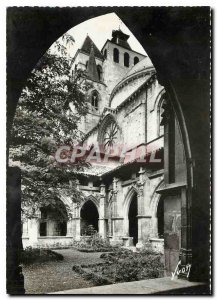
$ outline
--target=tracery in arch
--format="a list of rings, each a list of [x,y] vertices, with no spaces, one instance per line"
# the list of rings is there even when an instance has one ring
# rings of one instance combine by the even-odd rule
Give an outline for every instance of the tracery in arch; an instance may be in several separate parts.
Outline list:
[[[116,122],[114,118],[110,115],[106,116],[101,126],[99,133],[98,140],[101,146],[102,145],[104,149],[104,150],[108,150],[112,148],[119,142],[120,142],[120,131],[119,127]]]

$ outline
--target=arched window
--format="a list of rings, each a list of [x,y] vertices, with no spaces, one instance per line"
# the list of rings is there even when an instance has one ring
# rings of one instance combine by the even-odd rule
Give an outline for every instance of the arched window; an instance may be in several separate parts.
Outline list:
[[[124,54],[124,66],[129,67],[129,55],[126,51]]]
[[[104,52],[104,57],[106,60],[107,56],[107,49],[105,49]]]
[[[136,65],[139,61],[139,59],[136,55],[134,58],[134,65]]]
[[[107,150],[113,148],[115,144],[116,144],[121,141],[119,140],[121,139],[119,127],[118,126],[114,119],[111,116],[107,115],[102,123],[101,127],[99,131],[99,135],[98,138],[100,145],[103,145],[104,150]]]
[[[94,109],[98,110],[98,104],[99,100],[98,102],[99,98],[98,93],[97,91],[93,91],[92,95],[91,96],[91,104]]]
[[[88,67],[88,61],[86,61],[86,71]]]
[[[102,67],[99,65],[97,65],[97,69],[98,75],[100,82],[102,79]]]
[[[119,50],[116,48],[114,48],[113,53],[113,58],[114,62],[119,63]]]
[[[164,134],[164,126],[161,126],[162,115],[164,111],[163,105],[165,101],[164,99],[164,95],[163,95],[160,100],[159,102],[158,109],[158,113],[157,111],[158,115],[158,136],[160,136]]]

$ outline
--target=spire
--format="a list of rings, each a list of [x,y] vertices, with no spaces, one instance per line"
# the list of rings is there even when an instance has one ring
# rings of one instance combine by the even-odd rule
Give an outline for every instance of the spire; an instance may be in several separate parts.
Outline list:
[[[92,43],[91,47],[89,59],[88,64],[87,71],[87,75],[89,78],[90,79],[95,81],[99,81],[99,76],[97,71],[96,60],[95,62],[94,48]]]
[[[95,57],[100,59],[103,60],[103,56],[102,54],[92,40],[89,36],[88,33],[87,35],[80,50],[88,54],[90,54],[91,46],[93,45]]]

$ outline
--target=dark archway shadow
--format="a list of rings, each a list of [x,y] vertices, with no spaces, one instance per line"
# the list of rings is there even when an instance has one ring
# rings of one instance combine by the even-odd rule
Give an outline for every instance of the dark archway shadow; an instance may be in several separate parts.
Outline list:
[[[132,237],[133,237],[133,241],[134,247],[138,242],[138,217],[137,219],[138,211],[138,205],[137,194],[135,194],[131,200],[131,202],[129,208],[128,216],[129,222],[129,236]]]
[[[157,212],[158,229],[158,237],[160,238],[164,238],[164,201],[163,196],[161,196],[158,203]]]
[[[90,227],[91,226],[94,230],[98,232],[98,224],[99,214],[96,206],[91,200],[87,200],[81,208],[80,214],[81,220],[81,235],[89,235]]]

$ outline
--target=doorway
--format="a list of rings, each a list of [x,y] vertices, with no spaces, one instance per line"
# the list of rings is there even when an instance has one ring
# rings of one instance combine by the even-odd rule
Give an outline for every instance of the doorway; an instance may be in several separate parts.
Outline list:
[[[99,216],[97,208],[95,204],[90,200],[86,201],[88,202],[85,202],[81,209],[80,215],[81,219],[81,235],[92,235],[94,231],[97,231],[98,233],[98,222]]]
[[[133,241],[134,247],[137,244],[138,240],[138,217],[137,219],[138,211],[138,207],[137,194],[135,194],[132,199],[129,208],[128,216],[129,222],[129,236],[132,237],[133,237]]]

